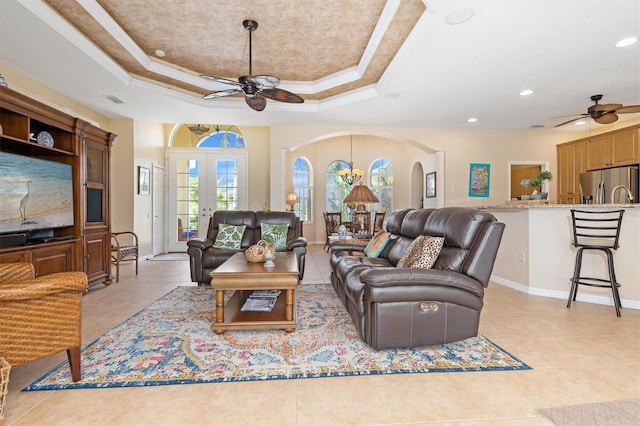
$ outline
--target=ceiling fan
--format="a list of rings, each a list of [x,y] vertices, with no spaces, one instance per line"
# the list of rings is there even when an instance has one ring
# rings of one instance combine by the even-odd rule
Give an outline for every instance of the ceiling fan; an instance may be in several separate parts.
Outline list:
[[[294,93],[276,87],[280,84],[280,79],[274,76],[268,75],[252,75],[252,40],[251,35],[258,27],[258,23],[253,20],[243,20],[243,27],[249,32],[249,75],[241,76],[236,81],[209,75],[199,75],[203,77],[221,83],[230,85],[235,87],[229,89],[217,91],[203,96],[203,99],[214,99],[244,93],[246,103],[253,109],[257,111],[262,111],[266,106],[266,98],[282,102],[293,103],[303,103],[304,99]]]
[[[589,117],[600,124],[609,124],[618,120],[618,114],[625,113],[640,113],[640,105],[634,105],[624,106],[621,104],[600,104],[597,102],[602,99],[603,95],[599,94],[600,95],[594,95],[589,98],[595,103],[587,109],[587,113],[581,114],[574,114],[570,116],[574,116],[579,115],[579,117],[556,125],[555,127],[559,127],[584,118]],[[560,116],[564,118],[568,116]],[[557,119],[561,117],[553,117]]]

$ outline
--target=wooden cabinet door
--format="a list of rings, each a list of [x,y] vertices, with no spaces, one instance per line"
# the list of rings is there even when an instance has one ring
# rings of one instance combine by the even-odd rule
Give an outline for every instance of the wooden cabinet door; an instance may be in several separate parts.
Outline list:
[[[611,155],[612,165],[617,166],[635,164],[640,163],[640,158],[638,142],[638,133],[640,130],[636,129],[625,131],[614,133],[611,137]]]
[[[84,270],[88,278],[90,286],[94,284],[103,282],[107,285],[111,283],[110,270],[110,233],[104,232],[86,233],[83,238],[84,260]]]
[[[51,244],[45,247],[34,249],[31,252],[31,260],[36,272],[36,276],[41,276],[53,273],[70,271],[74,270],[73,260],[74,258],[74,245],[73,241],[68,243],[56,244]]]
[[[31,263],[31,252],[28,250],[20,250],[22,251],[9,252],[0,254],[0,263],[22,262],[27,263]]]
[[[574,184],[574,172],[573,174],[575,160],[573,154],[574,150],[572,145],[557,146],[558,176],[558,191],[559,197],[562,197],[573,192]]]
[[[590,138],[587,142],[587,168],[590,170],[605,168],[611,166],[611,150],[610,146],[611,140],[611,135],[603,135]]]
[[[586,141],[578,141],[578,142],[557,146],[558,176],[558,202],[561,204],[575,204],[580,203],[580,191],[579,182],[580,173],[586,171]]]

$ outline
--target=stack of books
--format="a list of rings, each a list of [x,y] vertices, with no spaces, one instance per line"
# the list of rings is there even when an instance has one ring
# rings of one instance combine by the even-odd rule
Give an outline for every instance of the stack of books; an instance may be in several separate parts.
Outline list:
[[[243,311],[257,311],[270,312],[276,304],[277,299],[281,292],[280,290],[255,290],[247,299],[241,309]]]

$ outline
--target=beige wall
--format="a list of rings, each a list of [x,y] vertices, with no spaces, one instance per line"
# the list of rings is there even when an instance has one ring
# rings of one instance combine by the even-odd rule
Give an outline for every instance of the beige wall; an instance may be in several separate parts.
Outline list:
[[[299,155],[308,144],[321,164],[314,164],[315,177],[327,165],[327,156],[334,153],[320,142],[346,135],[367,135],[367,140],[378,141],[369,149],[362,151],[354,147],[354,161],[359,168],[367,169],[373,159],[389,151],[388,146],[399,147],[393,149],[395,170],[408,175],[419,160],[425,172],[436,170],[438,178],[437,205],[464,206],[503,204],[508,196],[507,167],[508,161],[549,161],[551,173],[557,174],[556,144],[640,123],[640,117],[606,126],[587,125],[582,132],[550,130],[474,130],[380,127],[278,125],[270,127],[241,126],[241,131],[245,137],[249,151],[249,209],[261,209],[266,201],[272,210],[285,209],[285,197],[290,187],[290,154]],[[151,221],[145,219],[151,210],[151,198],[137,195],[137,166],[165,165],[165,147],[176,124],[141,123],[130,120],[110,120],[2,64],[2,72],[13,89],[73,115],[93,122],[102,128],[117,134],[112,151],[112,230],[132,229],[141,235],[142,255],[151,254]],[[491,179],[490,198],[468,198],[469,163],[491,163]],[[415,179],[397,177],[394,207],[400,207],[412,203],[410,193],[418,184]],[[335,152],[335,158],[347,159],[346,143],[332,142],[342,149]],[[553,202],[556,198],[556,179],[550,182],[550,197]],[[311,235],[312,240],[323,239],[324,235]],[[420,160],[413,159],[413,152],[420,153]],[[319,208],[323,202],[316,199]]]

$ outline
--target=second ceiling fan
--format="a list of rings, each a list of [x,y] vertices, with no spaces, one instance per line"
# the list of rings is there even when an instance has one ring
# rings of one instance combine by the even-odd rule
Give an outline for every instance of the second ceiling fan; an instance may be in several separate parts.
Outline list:
[[[260,112],[266,108],[266,98],[281,102],[294,103],[303,103],[304,99],[297,95],[291,92],[277,87],[280,83],[280,79],[274,76],[268,75],[252,75],[252,34],[258,27],[258,23],[253,20],[243,20],[243,26],[249,33],[249,74],[244,76],[240,76],[237,81],[209,75],[202,75],[200,76],[221,83],[230,85],[235,87],[225,90],[216,91],[203,96],[203,99],[214,99],[244,93],[246,103],[253,109]]]
[[[573,116],[580,116],[578,117],[556,125],[555,127],[559,127],[584,118],[590,117],[600,124],[609,124],[618,120],[618,114],[625,113],[640,113],[640,105],[634,105],[624,106],[621,104],[599,104],[598,102],[602,99],[603,95],[599,94],[600,95],[594,95],[589,98],[595,103],[587,109],[587,113],[570,115]]]

